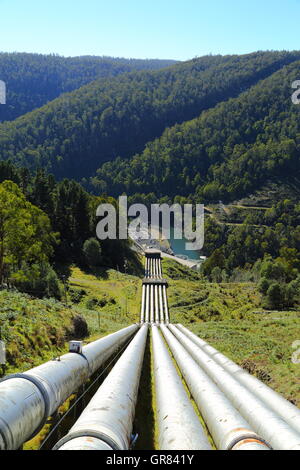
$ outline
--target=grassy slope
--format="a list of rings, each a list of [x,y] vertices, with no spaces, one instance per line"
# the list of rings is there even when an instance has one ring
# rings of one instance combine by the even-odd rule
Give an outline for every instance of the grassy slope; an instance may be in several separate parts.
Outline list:
[[[112,270],[105,271],[100,269],[93,273],[86,273],[75,267],[71,268],[71,276],[69,279],[71,289],[82,289],[87,293],[82,298],[78,306],[82,310],[84,315],[88,322],[90,333],[93,336],[113,331],[139,321],[139,307],[141,295],[141,282],[138,277],[129,275]],[[94,298],[95,305],[93,309],[85,309]],[[100,329],[99,331],[98,314],[100,312]],[[96,304],[97,299],[99,305]]]
[[[83,288],[86,292],[80,303],[73,304],[68,294],[68,306],[63,302],[59,302],[53,299],[35,299],[25,294],[4,290],[0,291],[0,325],[3,339],[6,343],[7,353],[7,373],[26,370],[67,351],[67,342],[72,336],[72,319],[77,315],[83,316],[87,322],[90,336],[85,341],[90,341],[125,327],[139,319],[138,310],[141,288],[139,279],[132,276],[128,276],[111,270],[105,274],[106,279],[90,274],[85,274],[77,268],[73,268],[70,280],[70,287]],[[105,308],[93,307],[87,308],[88,301],[95,298],[109,300]],[[128,300],[128,312],[126,315],[126,292]],[[100,312],[100,325],[99,327],[98,312]]]
[[[199,274],[198,280],[187,280],[183,279],[185,268],[178,268],[172,261],[163,261],[164,276],[169,279],[169,286],[168,293],[171,319],[173,323],[182,323],[233,360],[244,367],[295,404],[300,407],[300,379],[299,364],[293,364],[291,358],[293,351],[292,346],[293,342],[300,339],[300,311],[280,312],[263,310],[261,306],[261,297],[254,284],[250,283],[239,284],[235,283],[212,284],[204,282]],[[193,279],[197,274],[185,274]]]
[[[65,339],[72,326],[72,318],[75,312],[61,303],[51,299],[44,300],[36,299],[24,294],[4,290],[0,292],[0,323],[2,334],[2,339],[6,342],[7,356],[7,373],[28,369],[35,366],[62,353],[65,349]]]

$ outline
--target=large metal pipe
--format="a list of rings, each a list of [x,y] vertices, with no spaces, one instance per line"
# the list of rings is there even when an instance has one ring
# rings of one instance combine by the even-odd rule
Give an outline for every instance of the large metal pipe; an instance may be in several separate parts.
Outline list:
[[[158,323],[159,323],[159,308],[158,291],[158,285],[155,285],[155,322]]]
[[[169,316],[168,303],[167,298],[166,287],[167,286],[163,285],[163,295],[165,310],[165,323],[169,323]]]
[[[175,359],[189,389],[206,424],[217,448],[221,450],[269,450],[267,444],[262,441],[232,404],[218,388],[214,382],[209,378],[165,325],[159,326]]]
[[[56,450],[128,450],[130,445],[136,403],[145,348],[148,330],[148,325],[143,325],[92,399],[77,421],[66,436],[58,442],[54,448]]]
[[[152,340],[154,360],[154,373],[156,396],[157,412],[159,435],[159,450],[211,450],[211,447],[201,425],[182,383],[162,338],[159,332],[158,327],[154,325],[152,328]]]
[[[178,325],[176,327],[211,357],[243,385],[262,400],[274,411],[286,421],[291,426],[300,433],[300,410],[278,393],[273,390],[255,377],[250,374],[217,350],[211,346],[205,341],[201,339],[182,325]]]
[[[146,287],[144,284],[142,287],[142,300],[141,307],[140,322],[143,323],[144,323],[145,319],[145,301],[146,291]]]
[[[300,450],[300,434],[291,427],[278,415],[262,401],[239,382],[222,367],[218,364],[174,325],[168,326],[172,332],[193,358],[203,369],[218,386],[241,414],[246,419],[256,432],[264,438],[275,450]]]
[[[149,323],[150,311],[150,284],[146,285],[146,299],[145,316],[145,322],[148,323]]]
[[[162,278],[162,272],[161,263],[161,259],[159,259],[158,262],[158,272],[159,278]]]
[[[164,323],[164,313],[163,300],[162,287],[163,286],[159,285],[159,295],[160,311],[160,322],[163,323]]]
[[[151,284],[150,289],[150,295],[151,299],[150,304],[150,322],[153,323],[154,323],[154,286],[155,285]]]
[[[29,440],[38,433],[45,423],[47,418],[53,414],[64,401],[82,385],[86,382],[89,377],[103,365],[106,360],[137,331],[139,325],[133,325],[85,346],[82,354],[71,353],[64,355],[57,360],[47,362],[22,374],[16,374],[4,378],[0,384],[0,450],[11,450],[19,448],[23,443]]]

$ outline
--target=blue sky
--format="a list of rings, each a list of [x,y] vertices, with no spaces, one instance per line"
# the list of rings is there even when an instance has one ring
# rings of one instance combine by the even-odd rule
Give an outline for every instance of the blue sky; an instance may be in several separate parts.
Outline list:
[[[55,53],[66,56],[87,55],[103,55],[142,58],[160,58],[184,60],[207,54],[247,53],[257,50],[278,49],[300,49],[300,0],[105,0],[0,0],[0,51],[9,51]]]

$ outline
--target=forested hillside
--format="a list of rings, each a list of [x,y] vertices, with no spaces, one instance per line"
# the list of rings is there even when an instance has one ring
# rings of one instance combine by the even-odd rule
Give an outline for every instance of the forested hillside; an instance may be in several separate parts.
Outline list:
[[[10,123],[3,123],[0,127],[0,155],[2,160],[10,159],[18,164],[32,168],[41,167],[54,173],[57,178],[72,177],[79,179],[92,175],[102,163],[120,157],[129,158],[138,152],[142,152],[146,143],[161,135],[166,127],[198,117],[205,110],[236,96],[288,64],[300,59],[300,52],[260,52],[242,56],[209,56],[197,59],[158,71],[150,72],[135,72],[110,79],[102,79],[55,100],[45,106]],[[199,178],[194,171],[194,156],[197,156],[199,141],[197,133],[192,131],[183,156],[182,149],[178,148],[180,159],[193,159],[185,176],[184,187],[176,189],[176,193],[186,193],[186,184],[190,182],[187,177],[197,178],[191,190],[200,185],[208,165],[205,163]],[[167,194],[174,182],[168,170],[162,173],[163,168],[151,171],[150,185],[157,188],[161,182],[166,181],[163,190]],[[220,158],[214,136],[222,137],[227,118],[219,124],[220,129],[216,129],[212,123],[212,146],[210,158],[213,163]],[[106,190],[108,186],[101,186],[107,175],[101,173],[95,182],[98,190]],[[143,187],[144,178],[140,184],[129,187],[131,192]],[[118,177],[113,177],[113,184],[118,192]],[[170,152],[165,155],[166,160],[175,160]],[[197,150],[193,149],[193,139],[196,139]],[[130,181],[135,183],[136,175]],[[118,159],[117,166],[122,165]],[[145,156],[150,152],[148,147]],[[205,114],[199,120],[205,119]],[[183,161],[183,170],[186,165]]]
[[[55,55],[47,55],[23,53],[0,53],[0,79],[6,83],[7,89],[7,105],[0,107],[0,121],[12,120],[34,109],[42,106],[65,92],[70,92],[98,78],[111,77],[136,70],[154,70],[172,65],[176,61],[168,60],[145,60],[87,56],[66,58]]]
[[[142,61],[91,57],[69,58],[28,54],[0,54],[0,78],[8,83],[8,103],[0,109],[9,121],[0,123],[0,335],[6,344],[8,373],[23,371],[65,352],[70,339],[91,340],[140,320],[144,260],[130,240],[97,240],[96,235],[96,209],[100,203],[111,203],[118,211],[117,196],[126,191],[130,203],[189,202],[205,203],[205,242],[201,254],[207,256],[198,273],[170,259],[163,259],[163,275],[168,283],[168,302],[170,323],[185,323],[193,331],[293,403],[299,405],[299,386],[296,379],[298,364],[290,363],[300,321],[300,207],[299,200],[300,140],[299,107],[291,103],[292,82],[300,78],[300,52],[257,52],[242,56],[208,56],[173,65],[168,61]],[[153,348],[147,348],[140,389],[145,396],[137,407],[136,423],[149,426],[155,406],[150,370]],[[37,449],[51,428],[64,435],[65,422],[57,429],[61,414],[76,400],[73,415],[81,409],[74,394],[45,426],[39,435],[26,445],[28,449]]]
[[[57,275],[68,276],[68,266],[73,262],[88,269],[100,266],[107,268],[114,267],[123,271],[126,259],[127,272],[139,272],[139,261],[127,240],[106,240],[101,242],[95,239],[95,229],[97,224],[96,209],[100,203],[110,203],[116,206],[116,201],[110,197],[98,197],[88,194],[79,183],[66,179],[58,183],[41,169],[31,175],[26,168],[17,168],[7,162],[0,162],[0,282],[36,296],[61,297],[62,292]]]
[[[108,191],[112,194],[121,194],[124,190],[127,194],[142,193],[153,193],[158,197],[180,195],[205,202],[209,201],[230,200],[245,195],[262,184],[269,178],[291,175],[295,176],[300,170],[300,108],[291,102],[292,82],[299,78],[300,62],[295,62],[280,70],[243,93],[238,97],[222,103],[214,108],[203,113],[199,118],[167,129],[159,139],[147,144],[144,152],[128,161],[119,159],[104,165],[97,171],[97,178],[92,180],[95,186]]]

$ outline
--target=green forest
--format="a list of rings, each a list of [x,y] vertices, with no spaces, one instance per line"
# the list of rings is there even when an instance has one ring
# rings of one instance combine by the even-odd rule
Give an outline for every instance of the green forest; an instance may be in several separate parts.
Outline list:
[[[13,372],[29,368],[66,351],[66,342],[73,338],[91,340],[138,321],[145,261],[130,240],[97,240],[96,235],[96,209],[100,203],[112,203],[117,209],[119,196],[126,193],[129,203],[143,203],[148,207],[154,203],[205,203],[205,242],[201,254],[207,258],[198,273],[166,258],[163,262],[163,272],[169,284],[168,297],[172,321],[188,324],[191,329],[294,403],[299,404],[299,390],[294,378],[295,369],[290,360],[294,331],[299,325],[300,295],[300,107],[292,103],[292,83],[300,78],[300,51],[259,51],[243,55],[209,55],[182,62],[167,60],[141,60],[91,56],[68,58],[52,55],[0,53],[0,79],[7,83],[7,105],[0,108],[0,332],[7,343],[8,371]],[[27,448],[38,448],[43,436],[38,436]]]
[[[89,195],[77,181],[65,179],[59,182],[42,170],[32,174],[25,168],[18,168],[7,162],[0,162],[0,276],[1,282],[33,295],[62,298],[62,280],[68,277],[68,266],[75,263],[88,269],[99,266],[124,269],[125,259],[129,272],[140,269],[140,262],[130,247],[130,242],[126,240],[107,240],[100,242],[95,238],[96,216],[96,209],[100,203],[112,203],[117,209],[117,201],[111,197]]]
[[[0,254],[0,278],[4,281],[28,292],[61,296],[57,276],[64,276],[62,265],[74,263],[87,267],[91,263],[122,269],[127,259],[131,271],[140,270],[140,263],[129,242],[107,240],[101,243],[95,239],[96,209],[100,202],[111,202],[117,207],[117,197],[126,192],[130,202],[143,202],[148,206],[155,202],[197,203],[229,205],[260,190],[273,180],[279,188],[284,184],[298,185],[300,136],[299,119],[300,108],[291,102],[292,84],[299,76],[300,52],[260,52],[239,56],[206,56],[180,63],[155,60],[114,59],[107,57],[88,57],[64,58],[56,55],[20,54],[0,53],[0,77],[8,82],[8,106],[1,106],[5,122],[0,123],[0,178],[4,212],[8,210],[8,227],[3,228],[3,248]],[[208,257],[202,272],[209,280],[219,282],[246,276],[261,283],[260,287],[264,296],[278,281],[285,290],[277,304],[282,307],[294,305],[298,300],[299,268],[300,251],[299,206],[295,193],[277,197],[276,192],[263,211],[245,210],[219,220],[214,209],[206,219],[206,238],[203,254]],[[28,251],[18,249],[23,243],[21,236],[13,242],[10,232],[10,217],[19,221],[20,235],[27,222],[35,234],[28,245]],[[276,260],[280,274],[266,271],[264,264]],[[11,208],[4,207],[11,200]]]
[[[0,76],[7,86],[7,105],[0,108],[0,122],[13,120],[22,115],[42,106],[56,98],[63,93],[72,91],[97,79],[111,77],[137,70],[153,70],[163,68],[176,62],[171,60],[147,60],[86,56],[66,58],[55,54],[49,55],[22,53],[8,53],[0,52]]]
[[[166,195],[172,198],[176,196],[186,196],[190,201],[216,202],[220,199],[230,201],[244,196],[258,188],[269,178],[299,173],[299,139],[300,131],[299,108],[291,102],[291,85],[299,75],[300,62],[296,61],[249,88],[238,96],[221,103],[215,107],[202,113],[199,118],[166,129],[160,138],[147,144],[144,151],[129,160],[119,158],[102,166],[97,172],[97,176],[91,179],[91,183],[97,188],[104,188],[114,194],[125,192],[132,195],[136,193],[153,193],[159,198]]]
[[[300,59],[300,52],[259,52],[243,56],[208,56],[155,71],[141,71],[122,74],[116,77],[97,80],[70,93],[66,93],[42,107],[11,122],[5,122],[0,125],[0,158],[33,169],[41,167],[52,173],[59,179],[66,177],[79,180],[96,176],[95,185],[103,191],[102,172],[97,178],[96,171],[104,163],[120,158],[130,159],[136,154],[144,151],[146,144],[161,136],[166,128],[198,117],[204,111],[239,95],[244,91],[286,66]],[[167,159],[175,160],[168,148]],[[176,194],[183,195],[184,189],[179,187]],[[170,174],[166,168],[165,179]],[[210,158],[215,159],[213,149]],[[132,164],[133,172],[135,167],[133,159]],[[189,158],[188,154],[180,157]],[[219,134],[217,128],[213,133]],[[198,157],[192,153],[191,158]],[[117,165],[122,165],[117,159]],[[109,188],[108,193],[115,188]]]

